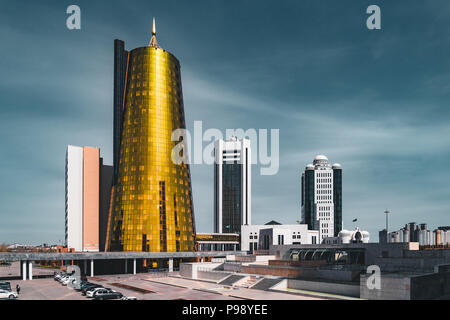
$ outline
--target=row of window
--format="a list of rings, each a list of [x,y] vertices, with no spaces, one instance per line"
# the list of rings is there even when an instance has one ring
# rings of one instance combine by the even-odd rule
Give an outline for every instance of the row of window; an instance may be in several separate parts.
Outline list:
[[[326,172],[318,172],[316,173],[317,177],[332,177],[332,173]]]

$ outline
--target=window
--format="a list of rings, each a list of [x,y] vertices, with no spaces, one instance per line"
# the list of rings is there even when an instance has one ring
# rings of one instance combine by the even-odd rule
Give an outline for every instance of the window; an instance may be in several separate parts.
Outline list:
[[[278,245],[284,245],[284,235],[278,235]]]

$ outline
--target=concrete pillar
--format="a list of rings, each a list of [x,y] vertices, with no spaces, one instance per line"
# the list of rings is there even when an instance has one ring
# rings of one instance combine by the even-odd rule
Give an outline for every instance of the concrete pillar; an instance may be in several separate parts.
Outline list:
[[[84,260],[84,270],[83,271],[84,275],[87,275],[87,260]]]
[[[29,267],[28,271],[29,275],[29,280],[32,280],[33,279],[32,268],[32,261],[29,262]]]
[[[136,258],[134,258],[133,261],[133,273],[135,276],[136,272]]]
[[[125,274],[129,273],[128,272],[128,266],[127,259],[125,259]]]
[[[90,273],[91,275],[89,276],[94,277],[94,261],[95,260],[91,259],[90,266]]]
[[[27,263],[26,261],[22,261],[22,278],[24,281],[27,280]]]
[[[170,258],[169,261],[169,272],[173,272],[173,258]]]

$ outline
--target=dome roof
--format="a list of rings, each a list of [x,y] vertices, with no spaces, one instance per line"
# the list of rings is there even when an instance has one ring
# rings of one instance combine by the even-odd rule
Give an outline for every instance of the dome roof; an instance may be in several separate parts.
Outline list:
[[[335,169],[342,169],[342,168],[341,164],[337,163],[336,163],[332,165],[332,168]]]
[[[312,164],[308,164],[306,167],[306,170],[314,170],[315,168],[316,167]]]
[[[313,159],[316,160],[323,160],[328,161],[328,158],[324,155],[315,155],[317,156]]]
[[[352,231],[344,229],[342,229],[338,234],[339,237],[350,236],[352,235]]]

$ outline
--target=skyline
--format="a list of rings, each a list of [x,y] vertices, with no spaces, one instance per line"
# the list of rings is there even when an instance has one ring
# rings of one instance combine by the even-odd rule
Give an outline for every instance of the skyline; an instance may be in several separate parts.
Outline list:
[[[366,9],[370,2],[335,4],[320,5],[312,1],[296,2],[287,1],[280,4],[243,2],[240,6],[202,1],[190,5],[158,2],[130,1],[134,4],[78,1],[82,11],[82,30],[70,31],[65,28],[65,6],[46,1],[39,4],[30,3],[20,10],[11,3],[5,4],[0,16],[0,31],[4,45],[0,47],[0,66],[7,76],[0,79],[1,113],[1,131],[6,138],[3,142],[1,181],[0,242],[55,243],[64,239],[64,160],[67,144],[99,147],[106,164],[112,165],[113,93],[113,40],[125,38],[127,50],[147,45],[151,37],[152,17],[157,19],[158,43],[180,59],[187,129],[191,130],[195,120],[202,120],[205,128],[280,128],[280,169],[276,176],[260,176],[258,165],[252,169],[252,222],[257,225],[272,220],[291,224],[300,219],[301,173],[318,153],[343,166],[343,218],[345,230],[358,226],[370,232],[372,241],[378,238],[378,231],[384,228],[384,209],[390,209],[390,229],[394,230],[411,221],[428,223],[432,228],[449,224],[450,198],[450,172],[447,168],[450,147],[448,100],[449,96],[450,30],[446,19],[450,13],[450,3],[436,0],[425,8],[418,1],[378,2],[382,10],[382,30],[370,31],[365,28]],[[198,232],[211,232],[213,228],[213,207],[214,173],[211,165],[191,165],[195,219]]]

